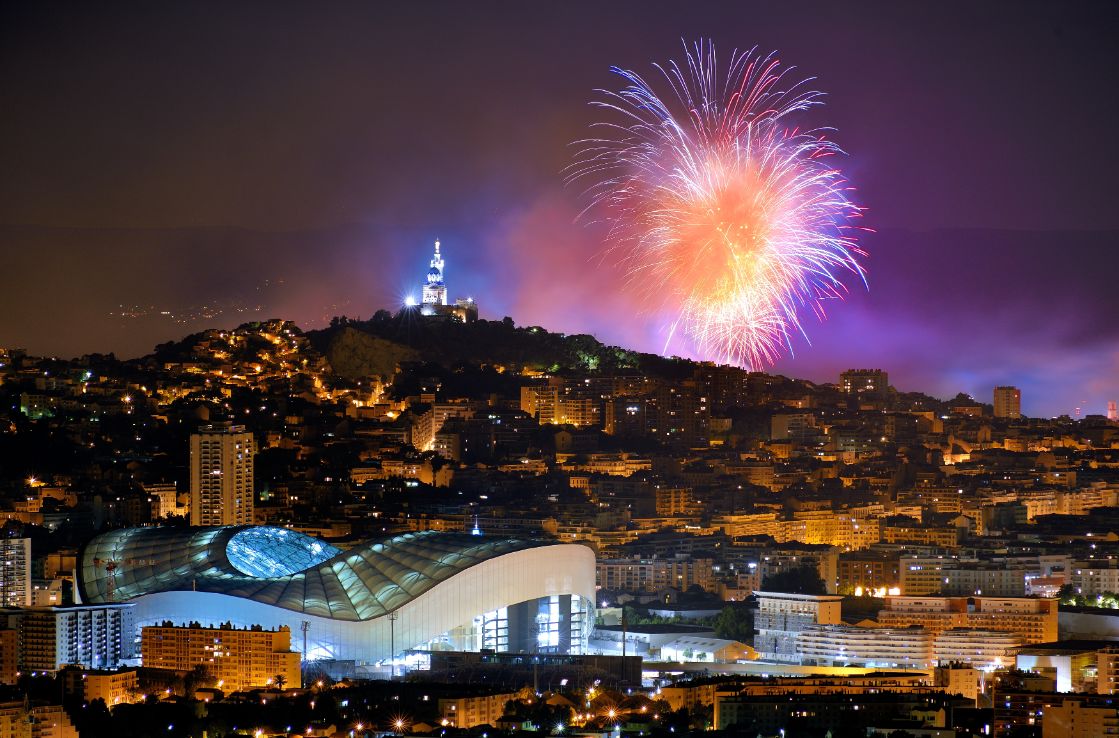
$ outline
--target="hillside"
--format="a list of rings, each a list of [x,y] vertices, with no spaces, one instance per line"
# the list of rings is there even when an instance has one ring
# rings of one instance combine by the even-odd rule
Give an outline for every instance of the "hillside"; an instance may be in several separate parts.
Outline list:
[[[306,334],[313,347],[324,355],[336,370],[345,376],[385,373],[384,369],[399,361],[420,361],[449,367],[459,364],[502,366],[517,370],[524,369],[541,371],[592,370],[609,371],[631,369],[661,376],[686,376],[695,367],[694,363],[683,359],[661,357],[604,345],[591,336],[552,333],[540,327],[517,327],[509,317],[501,321],[481,320],[466,324],[451,320],[422,318],[415,310],[404,310],[394,315],[381,310],[369,321],[337,319],[326,329],[310,331]]]

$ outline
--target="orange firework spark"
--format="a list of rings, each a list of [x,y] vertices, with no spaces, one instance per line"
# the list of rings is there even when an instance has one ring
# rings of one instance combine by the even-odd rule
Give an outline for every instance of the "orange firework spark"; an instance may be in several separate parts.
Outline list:
[[[849,199],[850,187],[828,158],[844,153],[819,130],[803,132],[790,126],[790,115],[820,104],[821,93],[807,89],[805,80],[790,83],[774,54],[733,53],[726,76],[719,76],[713,44],[699,42],[687,54],[684,64],[654,65],[671,94],[662,97],[635,72],[613,68],[628,84],[619,91],[599,91],[603,97],[593,102],[615,119],[594,125],[601,135],[583,141],[568,179],[588,181],[589,209],[599,209],[611,224],[610,237],[628,267],[631,280],[651,300],[675,316],[668,327],[670,339],[680,329],[702,357],[754,369],[770,365],[791,348],[792,335],[805,333],[798,313],[807,308],[824,318],[823,301],[842,297],[846,290],[838,275],[853,274],[865,284],[865,273],[857,258],[866,254],[856,244],[852,222],[862,210]]]

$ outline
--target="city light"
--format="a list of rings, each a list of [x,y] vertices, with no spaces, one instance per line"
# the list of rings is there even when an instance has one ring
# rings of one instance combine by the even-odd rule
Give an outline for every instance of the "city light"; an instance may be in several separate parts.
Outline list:
[[[56,735],[467,737],[530,734],[608,738],[690,735],[1051,734],[1096,736],[1119,716],[1119,549],[1119,258],[1113,188],[1117,3],[919,5],[694,3],[678,8],[491,3],[367,4],[211,15],[179,3],[140,14],[107,2],[65,12],[34,2],[4,16],[5,225],[0,226],[0,607],[0,683],[10,684],[0,722]]]

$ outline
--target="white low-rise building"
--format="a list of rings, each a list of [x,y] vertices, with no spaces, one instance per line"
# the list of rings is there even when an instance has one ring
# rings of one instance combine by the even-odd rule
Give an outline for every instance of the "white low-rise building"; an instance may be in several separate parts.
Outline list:
[[[661,657],[662,661],[679,663],[692,662],[729,663],[743,660],[752,660],[757,658],[757,652],[748,645],[733,640],[684,636],[665,644],[661,649]]]
[[[904,628],[880,628],[840,624],[809,626],[798,635],[797,643],[802,662],[807,665],[895,668],[927,668],[932,665],[933,651],[933,638],[930,632],[919,626]]]
[[[1014,654],[1023,644],[1023,640],[1018,635],[1008,632],[966,628],[955,628],[943,631],[935,638],[933,647],[935,660],[939,663],[961,663],[970,665],[978,669],[996,669],[1005,667],[1014,663]]]

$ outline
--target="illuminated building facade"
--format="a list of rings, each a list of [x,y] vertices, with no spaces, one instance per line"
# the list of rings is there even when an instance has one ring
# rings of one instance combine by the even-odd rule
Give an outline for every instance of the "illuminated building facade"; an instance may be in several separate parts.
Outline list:
[[[947,595],[983,595],[989,597],[1023,597],[1026,593],[1026,582],[1033,570],[1025,567],[1007,567],[1000,564],[983,562],[964,567],[945,568],[941,593]]]
[[[1012,632],[967,628],[954,628],[942,632],[936,636],[933,645],[933,655],[936,663],[959,663],[966,664],[978,669],[990,670],[1009,666],[1014,663],[1014,654],[1023,644],[1021,637]]]
[[[208,526],[252,524],[254,509],[254,468],[253,459],[255,452],[253,435],[242,426],[227,424],[204,425],[190,437],[190,486],[191,490],[190,523],[196,526]]]
[[[838,556],[838,574],[837,593],[850,594],[867,591],[873,592],[877,590],[887,591],[898,587],[900,579],[899,572],[899,557],[896,553],[866,550],[846,552]]]
[[[61,670],[66,692],[80,694],[82,701],[88,703],[100,699],[110,708],[118,704],[135,702],[142,699],[137,670],[129,669],[113,671],[99,670],[84,670],[77,668],[69,667]]]
[[[459,402],[453,403],[434,403],[424,412],[418,415],[412,425],[410,431],[411,442],[414,447],[422,451],[437,450],[434,446],[436,437],[449,419],[456,418],[468,419],[474,417],[476,410],[474,404]],[[450,453],[443,453],[444,457],[451,457]]]
[[[869,399],[879,399],[885,397],[888,393],[888,372],[878,369],[851,369],[841,373],[839,387],[843,393]]]
[[[683,591],[693,586],[698,586],[709,592],[715,590],[715,580],[712,558],[648,558],[634,557],[626,559],[602,559],[596,564],[598,583],[602,589],[627,592],[650,592],[673,588]]]
[[[1023,643],[1043,643],[1057,640],[1057,603],[1055,599],[1037,598],[957,597],[887,596],[885,609],[879,612],[877,621],[881,626],[894,627],[924,626],[936,636],[952,628],[969,628],[1012,633],[1017,635]]]
[[[934,556],[906,555],[900,557],[899,562],[900,586],[902,594],[911,596],[937,594],[941,592],[944,582],[944,571],[960,563],[958,559],[942,555]],[[968,560],[968,563],[974,564],[976,560]]]
[[[422,296],[420,306],[420,314],[426,316],[449,316],[464,322],[471,322],[477,320],[478,316],[477,306],[472,298],[458,299],[452,304],[448,304],[448,296],[444,276],[445,262],[441,253],[441,243],[436,239],[434,254],[429,264],[429,268],[422,286]],[[409,298],[408,305],[414,305],[414,298]]]
[[[1061,701],[1060,704],[1050,705],[1045,708],[1041,718],[1042,736],[1062,736],[1062,738],[1094,738],[1119,735],[1119,705],[1113,700],[1105,698],[1089,698]]]
[[[31,551],[31,539],[0,537],[0,607],[26,607],[31,605],[31,577],[30,573]]]
[[[841,666],[891,668],[927,668],[932,664],[933,639],[930,633],[922,627],[898,628],[871,628],[840,624],[807,626],[797,637],[797,645],[803,664],[821,666]]]
[[[792,662],[799,662],[800,658],[797,642],[799,634],[812,626],[820,624],[832,625],[841,623],[841,604],[844,597],[833,595],[808,595],[759,591],[754,593],[757,599],[758,607],[754,622],[756,631],[754,647],[763,659]]]
[[[428,312],[428,306],[447,306],[447,292],[443,275],[444,261],[440,252],[440,241],[436,239],[434,254],[422,290],[422,304],[424,308],[424,314],[430,315],[434,314],[434,310]]]
[[[344,551],[316,539],[284,528],[233,526],[206,528],[140,528],[112,531],[94,538],[81,553],[78,587],[85,602],[104,602],[109,598],[110,577],[95,561],[118,561],[113,586],[115,600],[135,606],[137,627],[184,621],[204,626],[287,628],[296,635],[294,647],[311,660],[350,660],[370,672],[413,648],[552,653],[584,653],[594,619],[595,563],[594,551],[582,545],[431,531],[403,534],[386,540],[366,542]]]
[[[96,669],[114,668],[125,660],[134,657],[135,630],[133,607],[129,604],[95,604],[90,605],[28,609],[18,613],[22,671],[52,672],[70,664]]]
[[[993,395],[993,411],[996,418],[1016,419],[1021,417],[1021,393],[1018,388],[1010,386],[999,386],[994,388]]]
[[[524,385],[520,389],[520,409],[533,417],[542,425],[572,425],[578,427],[599,426],[602,417],[603,397],[595,395],[594,386],[583,382],[566,382],[561,377],[550,377],[545,384]]]
[[[283,677],[284,687],[299,688],[301,676],[300,668],[301,654],[291,650],[291,630],[285,626],[267,630],[258,626],[235,628],[227,624],[216,627],[203,627],[197,624],[175,626],[168,622],[160,625],[143,627],[141,633],[142,664],[147,668],[167,669],[182,672],[191,670],[201,665],[208,669],[223,691],[232,692],[275,685],[277,676]]]
[[[1073,640],[1030,646],[1016,650],[1014,658],[1017,670],[1037,674],[1052,680],[1056,691],[1062,693],[1076,692],[1081,693],[1094,692],[1104,695],[1115,694],[1115,656],[1119,651],[1113,646],[1106,646],[1107,641]]]
[[[7,738],[78,738],[78,733],[62,705],[51,705],[30,703],[25,698],[10,702],[0,703],[0,736]]]
[[[439,706],[442,725],[448,727],[469,728],[479,725],[495,725],[504,716],[507,703],[517,698],[516,693],[503,693],[498,694],[439,699]]]

